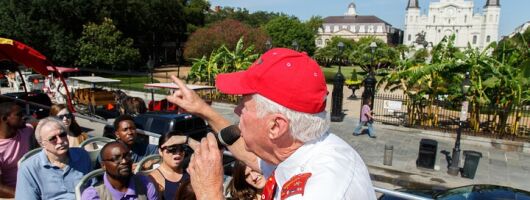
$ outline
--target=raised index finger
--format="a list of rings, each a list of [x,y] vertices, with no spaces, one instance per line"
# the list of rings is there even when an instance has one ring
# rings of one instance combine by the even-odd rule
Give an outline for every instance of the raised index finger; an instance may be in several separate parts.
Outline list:
[[[184,92],[185,91],[190,91],[190,90],[183,81],[176,77],[177,76],[171,75],[171,78],[173,81],[179,88],[181,90]]]

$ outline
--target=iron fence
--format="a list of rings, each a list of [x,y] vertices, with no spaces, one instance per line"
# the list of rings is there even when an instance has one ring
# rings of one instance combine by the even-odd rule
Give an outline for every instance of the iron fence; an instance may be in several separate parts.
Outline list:
[[[379,94],[375,95],[373,110],[375,115],[373,120],[383,123],[416,128],[420,128],[436,130],[447,132],[456,132],[460,115],[461,102],[454,102],[446,100],[437,100],[429,104],[426,99],[412,101],[409,97],[398,94]],[[473,135],[483,135],[500,138],[508,138],[513,139],[518,138],[530,141],[530,106],[513,107],[506,109],[501,109],[493,106],[487,107],[481,107],[469,108],[467,119],[464,123],[463,130],[464,134]]]

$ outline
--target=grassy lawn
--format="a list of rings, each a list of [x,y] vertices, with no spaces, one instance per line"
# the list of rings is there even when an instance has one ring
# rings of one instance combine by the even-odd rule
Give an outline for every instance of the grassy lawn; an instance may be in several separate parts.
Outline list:
[[[122,81],[118,84],[111,85],[114,87],[118,87],[122,89],[128,90],[143,91],[149,91],[151,90],[144,89],[144,84],[149,83],[151,83],[151,79],[149,75],[147,73],[146,76],[137,77],[133,76],[108,76],[105,78],[117,79]],[[165,91],[158,90],[154,90],[158,93],[160,92],[165,93]],[[160,82],[155,79],[154,82],[156,83]]]
[[[322,70],[326,78],[326,82],[329,83],[333,83],[334,78],[339,68],[338,66],[333,66],[328,68],[326,67],[321,67]],[[349,79],[351,78],[351,74],[354,68],[358,74],[357,77],[360,80],[364,79],[363,78],[363,76],[359,74],[359,72],[363,72],[361,68],[356,66],[355,67],[349,66],[342,66],[341,69],[341,73],[344,75],[345,79]]]

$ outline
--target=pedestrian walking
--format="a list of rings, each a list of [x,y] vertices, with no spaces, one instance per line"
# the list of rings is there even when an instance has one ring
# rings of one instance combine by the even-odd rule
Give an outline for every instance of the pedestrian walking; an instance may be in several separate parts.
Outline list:
[[[359,123],[353,132],[353,135],[356,136],[360,135],[362,127],[364,126],[368,126],[368,134],[370,138],[376,138],[373,128],[373,117],[371,109],[371,98],[367,98],[363,101],[364,103],[363,107],[362,105],[361,115],[361,119]]]

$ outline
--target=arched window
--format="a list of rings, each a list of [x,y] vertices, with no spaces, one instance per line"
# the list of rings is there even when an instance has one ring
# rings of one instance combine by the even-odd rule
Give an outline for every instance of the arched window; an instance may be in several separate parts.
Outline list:
[[[317,45],[322,45],[322,39],[317,39]]]
[[[465,15],[464,19],[464,23],[467,23],[467,15]]]
[[[326,39],[325,42],[326,45],[328,45],[330,41],[329,39]]]
[[[491,38],[489,34],[486,39],[486,42],[490,42]]]
[[[436,23],[436,16],[433,16],[433,23]]]
[[[472,42],[473,44],[477,44],[477,37],[475,34],[473,37],[473,41]]]
[[[409,33],[408,37],[408,41],[411,41],[411,35]]]

